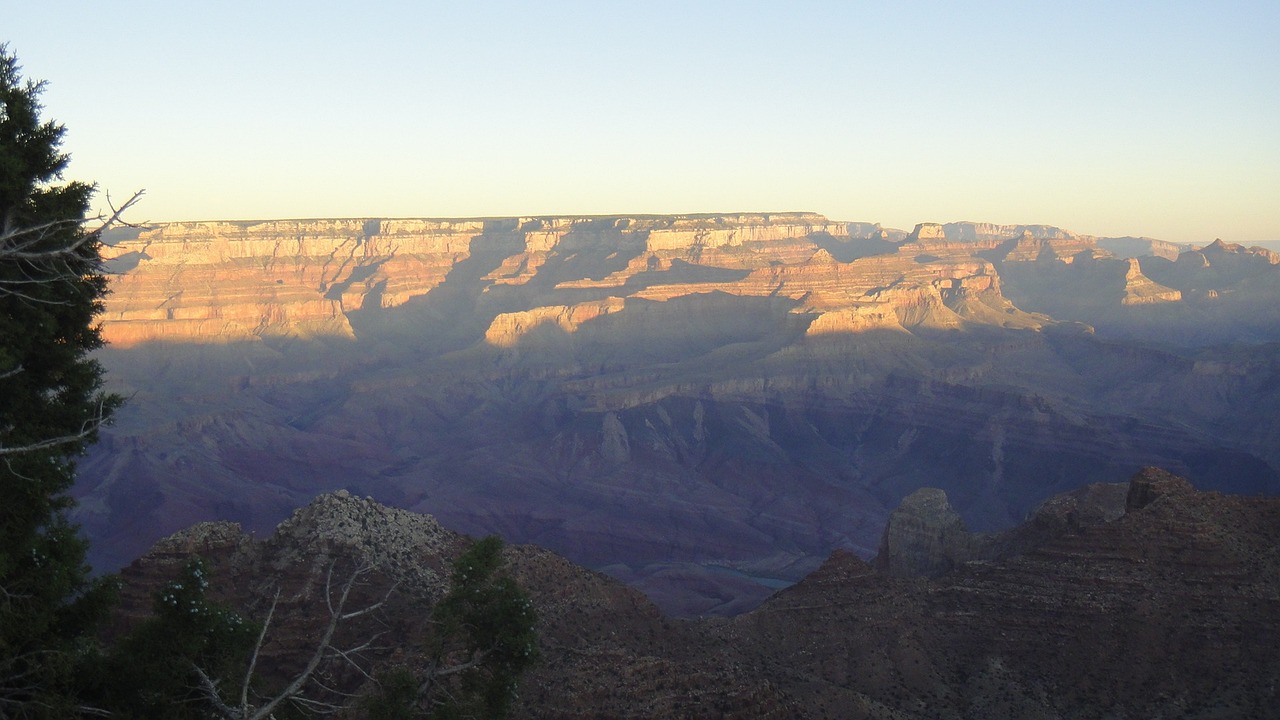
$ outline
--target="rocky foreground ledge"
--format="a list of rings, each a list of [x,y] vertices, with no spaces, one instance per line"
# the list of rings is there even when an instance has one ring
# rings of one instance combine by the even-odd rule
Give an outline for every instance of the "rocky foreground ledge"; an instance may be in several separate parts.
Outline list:
[[[1026,524],[1000,536],[968,536],[949,519],[945,498],[929,492],[907,501],[890,523],[881,557],[870,563],[838,551],[815,573],[739,618],[680,621],[664,618],[640,593],[533,546],[508,547],[509,566],[538,606],[543,662],[523,684],[517,716],[533,718],[887,718],[1099,717],[1276,718],[1280,697],[1280,500],[1198,492],[1183,478],[1149,467],[1119,486],[1091,486],[1046,502]],[[469,542],[427,517],[389,508],[341,492],[322,496],[281,525],[272,537],[257,541],[227,523],[204,523],[168,538],[124,571],[126,587],[120,625],[131,623],[149,606],[149,595],[196,553],[208,558],[218,596],[255,616],[280,587],[283,635],[263,664],[287,669],[308,641],[308,628],[324,610],[318,569],[335,559],[376,564],[375,594],[399,581],[391,618],[398,638],[409,637],[446,586],[444,568]],[[402,645],[385,649],[388,656],[415,651]]]

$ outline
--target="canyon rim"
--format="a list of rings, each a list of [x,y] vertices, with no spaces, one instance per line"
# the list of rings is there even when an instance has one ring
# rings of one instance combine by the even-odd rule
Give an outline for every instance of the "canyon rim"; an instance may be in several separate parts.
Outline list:
[[[318,493],[340,489],[434,516],[451,529],[540,545],[632,584],[676,615],[737,614],[815,569],[837,548],[871,557],[891,510],[920,487],[940,488],[970,527],[987,532],[1013,526],[1047,498],[1089,482],[1114,482],[1146,464],[1170,468],[1212,489],[1258,494],[1280,491],[1280,357],[1280,255],[1214,241],[1190,248],[1143,238],[1098,238],[1048,226],[925,222],[909,231],[797,212],[655,216],[325,220],[171,223],[116,232],[106,253],[115,275],[102,322],[111,346],[100,355],[117,389],[133,398],[80,467],[78,518],[93,541],[94,563],[105,570],[123,565],[161,536],[201,520],[232,520],[263,534]]]

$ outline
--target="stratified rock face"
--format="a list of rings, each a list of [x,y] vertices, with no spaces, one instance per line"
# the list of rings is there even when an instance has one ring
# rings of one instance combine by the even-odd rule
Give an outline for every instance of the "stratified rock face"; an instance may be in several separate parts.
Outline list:
[[[384,506],[343,491],[321,495],[280,523],[266,540],[255,540],[234,522],[202,522],[162,539],[127,569],[124,576],[138,586],[153,590],[162,576],[173,576],[189,557],[199,556],[216,563],[227,574],[243,576],[274,576],[277,582],[305,577],[300,595],[312,596],[329,563],[341,560],[353,566],[370,566],[408,592],[431,600],[443,594],[447,585],[447,565],[464,541],[460,534],[444,529],[433,517]],[[142,590],[126,599],[126,606],[147,607]]]
[[[483,337],[492,344],[509,348],[527,334],[549,328],[571,334],[583,323],[618,310],[624,297],[658,301],[716,291],[743,297],[788,297],[810,312],[861,317],[845,329],[939,322],[950,327],[961,322],[947,308],[949,297],[958,291],[999,293],[989,265],[970,256],[976,246],[965,248],[960,258],[922,263],[892,249],[886,232],[805,213],[759,215],[587,218],[517,218],[501,220],[336,220],[163,224],[116,240],[104,253],[118,271],[103,319],[107,340],[121,347],[154,340],[226,343],[270,337],[353,337],[360,315],[398,307],[433,292],[492,290],[495,304]],[[880,260],[859,264],[860,250],[880,243]],[[561,303],[556,298],[596,297],[588,302]]]
[[[1058,262],[1027,262],[1033,259],[1010,254],[996,261],[1010,299],[1024,309],[1045,313],[1057,319],[1086,322],[1104,336],[1194,345],[1242,341],[1273,342],[1280,339],[1280,255],[1262,248],[1247,248],[1218,240],[1197,250],[1186,250],[1172,246],[1152,246],[1151,252],[1122,260],[1097,250],[1081,251]],[[1098,240],[1100,248],[1114,248],[1120,254],[1135,254],[1134,238]]]
[[[903,241],[903,247],[921,251],[966,251],[970,253],[984,252],[997,258],[1026,261],[1048,258],[1065,257],[1096,247],[1096,239],[1091,236],[1078,235],[1069,231],[1047,225],[999,225],[988,223],[960,222],[943,224],[933,223],[920,223]]]
[[[947,500],[945,492],[936,488],[923,488],[906,497],[889,516],[879,550],[872,563],[875,569],[887,575],[906,578],[935,578],[960,569],[967,563],[1022,555],[1064,535],[1117,520],[1130,510],[1143,506],[1159,495],[1195,491],[1188,481],[1158,468],[1145,468],[1126,484],[1094,483],[1046,499],[1021,525],[996,533],[971,533]]]
[[[1160,499],[1116,519],[1058,531],[1028,550],[997,560],[969,563],[935,579],[898,579],[875,573],[845,554],[837,554],[811,576],[733,622],[736,642],[762,649],[761,669],[810,716],[840,715],[839,708],[869,708],[842,716],[919,718],[1102,717],[1272,718],[1280,705],[1280,655],[1273,640],[1280,631],[1280,500],[1198,493],[1183,479],[1146,469],[1132,481],[1131,498],[1159,489]]]
[[[1084,486],[1047,501],[1028,523],[1008,533],[1031,541],[996,558],[960,563],[938,578],[898,577],[877,570],[852,553],[840,549],[800,582],[735,619],[667,620],[636,591],[533,546],[507,547],[508,568],[534,601],[542,660],[522,682],[516,718],[872,718],[880,720],[1099,717],[1272,718],[1280,704],[1280,656],[1274,641],[1280,627],[1280,500],[1196,492],[1185,479],[1148,467],[1125,483]],[[323,593],[329,568],[371,567],[358,601],[388,598],[377,624],[354,622],[345,637],[360,638],[381,631],[380,642],[362,661],[412,663],[443,584],[419,585],[413,577],[437,577],[468,542],[426,519],[343,494],[330,494],[299,510],[268,539],[252,540],[228,524],[204,524],[170,537],[126,570],[120,625],[135,623],[150,605],[149,598],[195,552],[207,557],[214,595],[259,620],[280,591],[270,642],[259,662],[260,688],[279,683],[314,650],[314,628],[329,616]],[[940,492],[920,492],[903,503],[913,515],[946,520],[952,514]],[[351,673],[335,675],[339,691],[357,692],[365,678]],[[1124,496],[1146,499],[1124,511]]]
[[[903,577],[935,577],[951,571],[963,563],[981,557],[986,546],[985,539],[970,533],[963,520],[951,507],[944,491],[936,488],[922,488],[903,499],[902,503],[890,515],[878,553],[873,564],[875,568],[888,574]]]
[[[537,543],[644,588],[671,613],[732,615],[813,569],[837,547],[873,556],[891,509],[920,487],[937,486],[974,531],[990,532],[1020,521],[1047,498],[1081,482],[1102,482],[1152,463],[1223,483],[1214,488],[1267,494],[1280,488],[1280,360],[1268,346],[1247,344],[1280,326],[1264,324],[1280,303],[1248,320],[1261,335],[1215,350],[1127,345],[1087,325],[1111,312],[1130,319],[1171,312],[1159,339],[1177,342],[1206,331],[1231,336],[1240,326],[1203,311],[1265,296],[1273,264],[1248,256],[1252,281],[1235,289],[1214,286],[1218,301],[1147,262],[1114,259],[1087,237],[1044,225],[926,224],[909,233],[807,213],[464,220],[338,220],[168,224],[114,239],[115,278],[103,325],[114,344],[100,354],[115,390],[131,398],[80,465],[77,518],[90,536],[96,566],[116,568],[160,537],[201,520],[232,520],[263,534],[317,493],[340,489],[434,516],[463,531]],[[1068,323],[1033,311],[1005,295],[1010,286],[1033,300],[1067,297]],[[1230,270],[1237,249],[1209,247],[1185,262]]]

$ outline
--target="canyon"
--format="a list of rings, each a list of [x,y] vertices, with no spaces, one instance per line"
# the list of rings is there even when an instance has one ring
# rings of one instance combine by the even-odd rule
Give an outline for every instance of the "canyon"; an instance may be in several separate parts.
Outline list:
[[[113,388],[130,399],[80,466],[77,518],[91,539],[95,567],[120,568],[162,536],[202,520],[228,520],[263,534],[319,493],[340,490],[432,516],[456,531],[539,545],[633,585],[673,615],[737,615],[819,568],[836,549],[870,559],[894,507],[920,488],[936,487],[968,526],[985,533],[1014,526],[1047,498],[1085,483],[1111,482],[1146,464],[1168,467],[1209,489],[1270,495],[1280,490],[1280,255],[1219,242],[1189,249],[1144,238],[1097,238],[1043,225],[921,224],[908,232],[802,212],[581,218],[381,219],[174,223],[116,231],[104,251],[114,276],[102,320],[109,347],[99,353]]]
[[[835,550],[815,572],[738,617],[679,620],[665,616],[638,591],[535,546],[507,546],[506,568],[533,600],[541,660],[521,682],[515,718],[865,718],[869,719],[1118,717],[1275,718],[1280,661],[1273,640],[1280,627],[1280,499],[1234,496],[1198,490],[1188,480],[1156,468],[1144,468],[1126,481],[1086,485],[1047,500],[1018,527],[980,537],[957,522],[944,493],[932,488],[898,509],[871,564],[846,550]],[[117,633],[145,616],[152,596],[196,554],[206,559],[212,597],[255,619],[273,607],[274,623],[258,669],[268,690],[294,676],[316,644],[315,625],[325,621],[325,567],[376,567],[360,597],[388,598],[381,618],[356,618],[344,638],[384,638],[360,660],[365,666],[414,665],[430,614],[422,612],[446,592],[448,567],[470,541],[431,519],[340,491],[318,497],[279,525],[269,537],[254,537],[232,522],[201,523],[164,539],[126,569]],[[365,674],[335,672],[325,685],[308,685],[308,698],[345,704],[372,686]],[[983,556],[956,556],[962,546]]]

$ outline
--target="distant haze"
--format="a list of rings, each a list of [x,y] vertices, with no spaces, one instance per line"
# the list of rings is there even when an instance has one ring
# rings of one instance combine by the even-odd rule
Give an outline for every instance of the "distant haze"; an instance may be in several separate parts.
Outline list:
[[[498,2],[342,4],[227,2],[196,6],[123,1],[106,6],[51,0],[6,9],[3,36],[30,77],[47,80],[46,112],[67,125],[73,177],[96,181],[117,200],[142,187],[149,193],[135,220],[349,217],[468,217],[805,210],[908,229],[919,220],[1050,224],[1098,236],[1145,236],[1184,243],[1257,243],[1280,235],[1280,45],[1280,4],[1272,2],[1007,4],[987,3]]]
[[[1212,490],[1280,494],[1280,256],[1221,242],[1181,254],[1177,245],[1131,237],[1098,239],[1043,225],[920,224],[910,234],[795,213],[485,220],[371,219],[166,224],[132,231],[107,249],[113,278],[101,321],[110,347],[100,354],[113,388],[132,399],[79,467],[80,521],[102,569],[126,564],[153,540],[199,520],[231,520],[262,533],[319,492],[337,489],[433,515],[451,529],[541,545],[642,588],[676,614],[739,613],[783,582],[798,580],[840,546],[871,557],[890,509],[921,486],[939,488],[974,530],[1008,527],[1051,495],[1090,482],[1116,482],[1145,465],[1173,468]]]
[[[1280,252],[1280,240],[1274,240],[1270,241],[1258,241],[1250,244],[1260,246],[1273,251]]]

